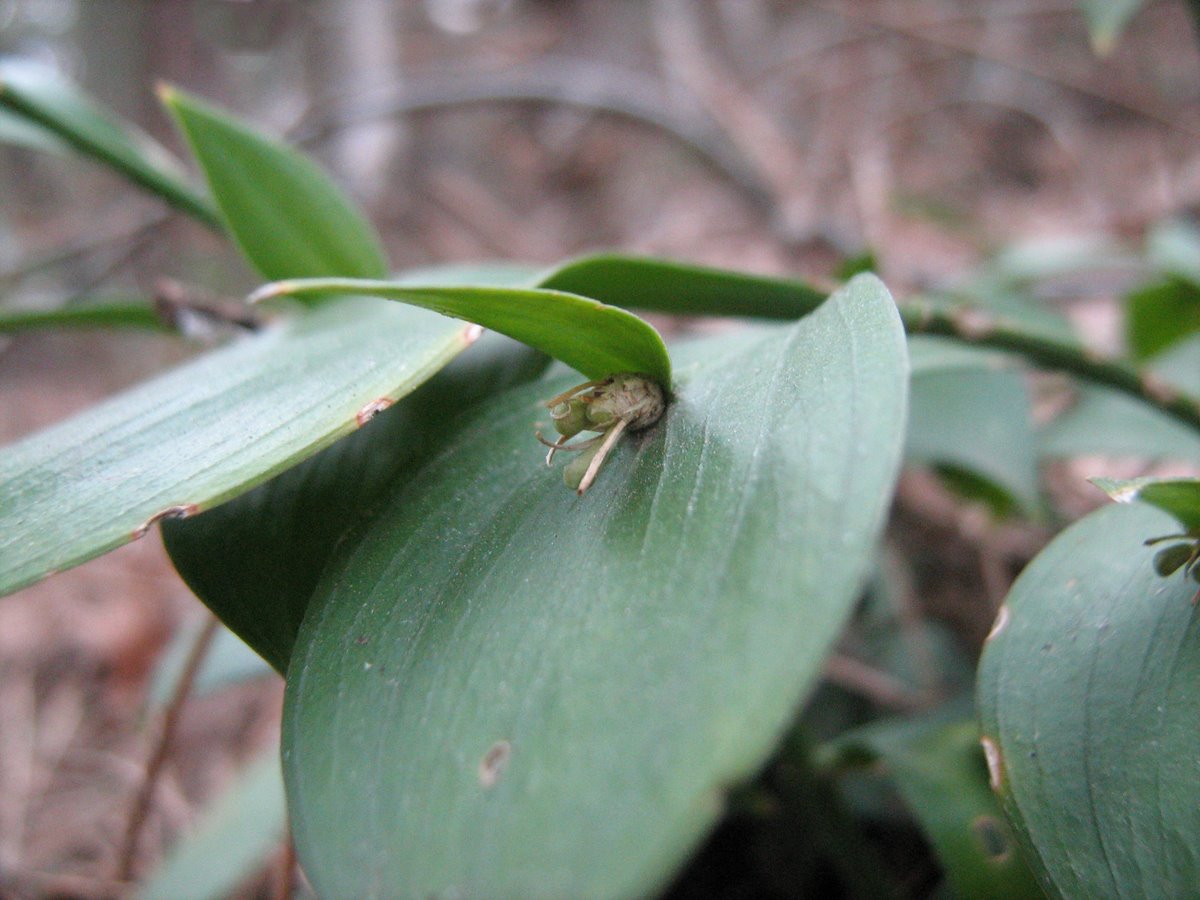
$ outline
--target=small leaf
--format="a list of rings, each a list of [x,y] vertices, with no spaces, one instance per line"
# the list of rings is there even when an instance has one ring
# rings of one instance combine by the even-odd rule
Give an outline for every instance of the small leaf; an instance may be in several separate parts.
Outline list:
[[[1145,538],[1171,530],[1172,520],[1158,509],[1139,505],[1104,507],[1067,529],[1036,557],[1015,583],[985,648],[979,670],[978,701],[991,780],[1040,879],[1052,897],[1192,897],[1200,880],[1200,781],[1197,777],[1196,709],[1200,706],[1200,618],[1191,602],[1195,587],[1182,579],[1163,579],[1155,572]]]
[[[371,411],[411,391],[471,342],[468,328],[428,313],[362,298],[348,298],[208,354],[0,451],[0,594],[10,592],[45,575],[79,563],[141,536],[152,523],[165,517],[190,515],[241,493],[355,430]]]
[[[973,721],[953,721],[940,711],[908,719],[879,721],[842,735],[821,750],[823,755],[856,767],[881,762],[887,775],[894,780],[904,800],[932,844],[956,896],[975,898],[1039,898],[1043,896],[989,787],[985,759],[980,747],[978,725]]]
[[[1114,500],[1123,503],[1138,501],[1152,505],[1175,517],[1190,534],[1200,535],[1200,479],[1186,478],[1142,477],[1124,480],[1099,478],[1089,479],[1098,487],[1106,492]]]
[[[232,896],[247,878],[266,864],[270,854],[279,847],[286,834],[286,803],[277,751],[273,748],[268,754],[251,764],[204,815],[196,828],[168,853],[167,857],[137,894],[138,900],[220,899]]]
[[[317,165],[295,150],[262,135],[211,106],[172,87],[161,86],[160,97],[175,118],[199,162],[229,230],[251,264],[267,279],[319,276],[382,278],[388,273],[387,262],[372,226]]]
[[[265,286],[252,297],[251,302],[277,296],[305,297],[338,294],[379,297],[411,304],[476,323],[540,350],[596,380],[621,371],[646,375],[669,389],[671,382],[670,360],[661,338],[651,325],[624,310],[584,297],[553,290],[464,286],[446,287],[412,285],[410,281],[396,282],[338,278],[287,280]]]
[[[220,227],[219,219],[211,201],[184,181],[178,163],[167,151],[129,123],[120,121],[51,70],[26,60],[8,59],[0,63],[0,107],[37,126],[84,154],[90,156],[179,209],[212,227]]]
[[[1189,562],[1192,557],[1194,544],[1190,543],[1181,543],[1162,549],[1155,553],[1153,560],[1155,571],[1162,577],[1168,577]]]
[[[285,768],[298,854],[321,895],[622,896],[648,894],[663,883],[719,816],[725,791],[759,767],[819,675],[823,658],[855,602],[888,506],[902,445],[907,377],[903,331],[892,300],[876,278],[860,275],[813,314],[790,326],[763,327],[681,347],[677,396],[658,425],[617,449],[585,498],[566,490],[530,436],[541,401],[571,385],[567,377],[550,378],[495,397],[447,429],[441,453],[387,497],[379,515],[345,540],[314,595],[292,655],[285,718]]]
[[[1130,350],[1135,358],[1143,360],[1167,350],[1181,341],[1200,332],[1200,285],[1180,279],[1167,279],[1139,288],[1127,296],[1127,328]]]

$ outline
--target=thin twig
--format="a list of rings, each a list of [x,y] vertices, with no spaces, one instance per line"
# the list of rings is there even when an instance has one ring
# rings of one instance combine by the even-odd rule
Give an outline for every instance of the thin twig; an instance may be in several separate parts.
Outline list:
[[[273,900],[289,900],[295,895],[297,886],[296,872],[297,860],[290,827],[284,839],[277,875],[272,879],[274,889]]]
[[[914,691],[891,674],[875,668],[864,662],[842,653],[835,653],[827,660],[825,674],[832,683],[868,698],[879,706],[912,712],[925,708],[933,698]]]
[[[142,783],[131,808],[118,865],[117,881],[129,881],[133,879],[138,840],[146,820],[157,784],[170,749],[170,745],[186,702],[191,693],[197,675],[217,632],[218,620],[210,615],[196,638],[185,662],[184,668],[164,713],[160,735],[148,761]]]
[[[721,128],[702,110],[683,98],[665,99],[659,82],[608,66],[591,65],[572,60],[550,58],[512,72],[484,72],[412,81],[369,99],[356,97],[336,104],[332,113],[312,112],[288,133],[291,140],[302,145],[314,145],[347,128],[370,121],[483,105],[510,103],[532,105],[571,106],[605,113],[658,129],[688,146],[715,170],[734,183],[753,204],[771,211],[772,191],[759,176],[757,169],[746,161]]]
[[[1124,96],[1065,76],[1038,63],[1025,60],[1014,60],[988,50],[978,44],[932,34],[928,24],[909,25],[890,17],[875,16],[863,9],[863,4],[818,2],[818,8],[841,17],[884,32],[960,54],[987,61],[1102,103],[1111,107],[1190,136],[1200,136],[1200,130],[1181,121],[1178,115],[1170,110],[1150,106],[1140,100]]]

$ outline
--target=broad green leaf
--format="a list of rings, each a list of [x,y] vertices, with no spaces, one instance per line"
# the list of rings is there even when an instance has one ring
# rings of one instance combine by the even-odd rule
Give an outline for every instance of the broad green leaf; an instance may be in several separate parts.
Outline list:
[[[1152,505],[1170,514],[1190,532],[1200,535],[1200,479],[1191,478],[1140,477],[1123,480],[1100,478],[1091,479],[1093,483],[1115,500],[1122,503],[1142,502]]]
[[[272,749],[268,754],[252,763],[204,815],[193,832],[183,837],[136,895],[141,900],[218,900],[232,896],[247,879],[266,864],[271,853],[278,848],[286,835],[286,803],[277,750]]]
[[[450,287],[412,285],[411,280],[400,282],[337,278],[285,280],[267,285],[252,297],[252,301],[279,296],[304,297],[344,294],[379,297],[411,304],[476,323],[539,349],[595,380],[615,373],[632,372],[648,376],[667,388],[671,385],[671,362],[661,338],[651,325],[625,310],[584,297],[555,290],[460,286]]]
[[[43,129],[80,152],[95,159],[184,212],[213,227],[220,227],[218,216],[209,198],[191,186],[183,177],[178,163],[167,151],[131,124],[120,121],[51,70],[26,60],[9,58],[0,61],[0,108]]]
[[[140,537],[151,524],[163,518],[189,515],[231,498],[350,433],[382,407],[415,388],[470,343],[472,329],[425,312],[363,298],[348,298],[210,353],[0,451],[0,595]]]
[[[364,428],[242,496],[198,516],[163,523],[164,543],[177,570],[198,597],[278,671],[286,671],[294,638],[320,575],[344,533],[374,510],[391,485],[415,472],[419,461],[440,449],[448,424],[480,398],[539,376],[548,362],[544,356],[498,335],[488,334],[426,383]]]
[[[245,643],[226,627],[218,626],[192,684],[189,697],[209,694],[228,686],[274,674],[272,668]],[[187,659],[203,626],[200,622],[194,626],[179,629],[156,666],[150,681],[148,701],[152,706],[160,706],[167,703],[178,686],[186,665]]]
[[[375,230],[317,164],[291,148],[266,137],[211,106],[172,87],[161,86],[160,97],[175,118],[202,169],[228,229],[250,263],[267,279],[330,276],[384,278],[389,270]]]
[[[1142,542],[1177,527],[1168,515],[1145,505],[1104,507],[1063,532],[1026,568],[1012,589],[985,648],[979,671],[978,700],[991,780],[1044,887],[1061,897],[1192,897],[1200,880],[1200,787],[1195,710],[1200,707],[1200,620],[1191,601],[1196,585],[1179,575],[1162,579],[1152,566],[1156,550]]]
[[[1143,0],[1077,0],[1087,22],[1094,51],[1101,56],[1108,55],[1114,48],[1118,39],[1133,16],[1143,6]]]
[[[1079,399],[1070,409],[1047,425],[1040,434],[1040,453],[1050,456],[1098,454],[1156,460],[1169,459],[1200,462],[1200,435],[1193,429],[1139,401],[1113,391],[1097,388],[1083,388]],[[1149,371],[1164,384],[1193,395],[1200,395],[1200,336],[1195,336],[1155,358]]]
[[[683,315],[702,315],[748,317],[791,320],[810,312],[824,300],[828,294],[800,281],[715,269],[683,262],[610,254],[599,254],[572,261],[541,274],[535,286],[583,295],[610,305]]]
[[[1037,509],[1039,501],[1037,464],[1028,392],[1020,373],[988,370],[984,368],[960,368],[927,372],[913,377],[910,418],[906,455],[912,460],[962,469],[993,483],[1012,497],[1023,510],[1030,512]]]
[[[174,331],[148,302],[106,299],[45,310],[0,308],[0,335],[26,331],[66,328],[129,328],[165,331]]]
[[[846,733],[821,750],[833,765],[864,766],[878,763],[894,781],[905,802],[933,846],[956,897],[1010,899],[1043,897],[988,784],[988,772],[980,746],[978,725],[972,720],[950,720],[940,711],[911,718],[880,721]]]
[[[914,380],[927,375],[933,375],[958,370],[970,369],[995,371],[1009,367],[1012,363],[1004,354],[985,350],[947,338],[917,334],[909,337],[908,342],[911,374]]]
[[[285,717],[285,769],[298,853],[319,894],[333,896],[622,896],[646,894],[663,883],[720,815],[725,791],[757,770],[819,674],[823,658],[854,604],[889,502],[903,439],[907,377],[903,333],[893,302],[877,279],[862,275],[796,324],[749,330],[679,348],[675,399],[661,423],[619,447],[584,498],[566,489],[531,437],[542,401],[571,383],[556,377],[497,396],[447,430],[443,450],[387,498],[379,515],[344,542],[313,597],[292,657]]]

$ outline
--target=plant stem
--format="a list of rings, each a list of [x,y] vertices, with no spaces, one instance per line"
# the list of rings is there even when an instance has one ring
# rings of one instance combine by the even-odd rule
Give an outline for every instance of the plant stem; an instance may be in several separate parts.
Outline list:
[[[142,783],[132,806],[118,863],[117,881],[132,881],[138,840],[147,817],[160,774],[167,758],[172,738],[201,666],[216,634],[219,622],[215,616],[209,615],[202,629],[195,639],[164,715],[160,735],[148,761]]]
[[[1143,369],[1136,368],[1116,359],[1104,358],[1076,343],[1056,336],[1036,333],[1017,323],[976,307],[951,306],[929,300],[898,302],[901,318],[908,332],[943,336],[971,344],[1015,353],[1044,368],[1066,372],[1086,381],[1122,392],[1147,404],[1200,432],[1200,399],[1187,395]]]

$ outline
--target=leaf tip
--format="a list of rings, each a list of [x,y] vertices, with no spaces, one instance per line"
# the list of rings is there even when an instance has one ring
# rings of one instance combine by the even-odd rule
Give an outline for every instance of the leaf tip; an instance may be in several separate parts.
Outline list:
[[[154,89],[156,94],[160,102],[169,107],[173,107],[177,102],[180,96],[180,91],[173,85],[164,81],[156,81]]]
[[[297,285],[291,281],[278,281],[268,283],[253,291],[246,299],[247,305],[254,305],[267,300],[292,293]]]

